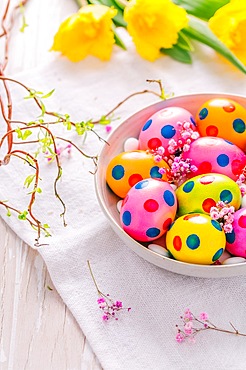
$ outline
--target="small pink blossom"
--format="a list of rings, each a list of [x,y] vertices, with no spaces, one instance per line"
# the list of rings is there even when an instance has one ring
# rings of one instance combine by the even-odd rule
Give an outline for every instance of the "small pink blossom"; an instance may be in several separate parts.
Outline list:
[[[165,169],[161,167],[162,168],[159,168],[158,172],[162,175],[166,173],[166,170]]]
[[[183,342],[185,338],[183,334],[179,332],[178,334],[177,332],[176,338],[175,338],[178,343],[179,343]]]
[[[204,321],[208,320],[208,314],[205,312],[201,312],[199,316],[200,320]]]
[[[106,124],[105,129],[108,134],[112,129],[112,126],[108,125],[107,126]]]

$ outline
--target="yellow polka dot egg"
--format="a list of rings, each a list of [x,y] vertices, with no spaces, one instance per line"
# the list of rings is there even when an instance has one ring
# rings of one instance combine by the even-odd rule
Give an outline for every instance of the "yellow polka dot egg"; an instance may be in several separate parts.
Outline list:
[[[224,251],[226,243],[226,239],[225,234],[220,225],[216,220],[212,220],[210,216],[204,214],[194,213],[192,214],[188,214],[178,218],[172,225],[166,235],[166,245],[168,250],[174,258],[180,261],[197,264],[212,264],[218,260]]]

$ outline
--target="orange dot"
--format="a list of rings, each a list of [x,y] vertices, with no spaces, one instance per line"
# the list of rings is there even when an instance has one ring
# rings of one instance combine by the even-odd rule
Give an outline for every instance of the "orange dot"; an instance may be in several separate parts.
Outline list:
[[[214,206],[216,206],[216,201],[215,203],[214,199],[210,198],[208,198],[204,200],[202,204],[202,207],[204,211],[208,213],[210,212],[210,208]]]
[[[195,217],[200,216],[200,214],[192,213],[194,214],[189,214],[185,216],[184,216],[183,220],[188,220]]]
[[[216,137],[218,134],[218,128],[215,126],[211,125],[206,128],[206,132],[207,136],[212,136]]]
[[[144,179],[143,178],[140,174],[133,174],[129,177],[128,182],[131,187],[132,187],[138,182]]]
[[[182,247],[182,241],[180,237],[181,236],[175,236],[173,240],[173,245],[175,250],[180,251],[181,247]]]
[[[234,111],[236,108],[232,103],[228,103],[230,104],[223,106],[223,109],[224,111],[229,113]]]

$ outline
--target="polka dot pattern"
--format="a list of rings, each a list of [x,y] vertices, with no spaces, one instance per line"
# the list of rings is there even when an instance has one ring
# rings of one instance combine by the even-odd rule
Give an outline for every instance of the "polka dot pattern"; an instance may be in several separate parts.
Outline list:
[[[239,227],[244,228],[246,228],[246,215],[243,215],[239,217],[238,222]]]
[[[228,165],[229,163],[229,159],[228,155],[224,154],[220,154],[217,158],[217,162],[219,166],[224,167]]]
[[[158,138],[153,138],[149,140],[147,145],[149,149],[155,150],[156,149],[161,146],[162,146],[162,143],[160,139]]]
[[[120,219],[122,227],[130,236],[139,241],[145,242],[153,240],[160,237],[167,232],[175,217],[177,209],[177,201],[175,193],[171,186],[167,182],[158,180],[159,179],[148,178],[139,182],[128,191],[127,196],[127,202],[123,201],[120,210]]]
[[[202,209],[207,213],[209,213],[211,208],[212,207],[216,206],[216,204],[215,200],[211,198],[208,198],[204,200],[202,204]]]
[[[180,251],[182,247],[182,241],[180,237],[181,236],[175,236],[173,240],[173,246],[176,251]]]
[[[208,115],[208,109],[207,108],[203,108],[199,113],[199,116],[200,120],[204,120]]]
[[[220,231],[222,231],[221,224],[220,226],[219,222],[215,220],[211,220],[211,225],[212,223],[213,227]]]
[[[214,136],[214,137],[218,136],[218,128],[215,126],[211,125],[207,127],[206,130],[206,135],[209,136]]]
[[[200,244],[200,240],[198,236],[196,234],[192,234],[188,236],[186,240],[186,244],[190,250],[191,249],[194,250],[198,248]]]
[[[129,177],[128,182],[130,187],[134,186],[137,183],[142,180],[143,180],[143,177],[139,174],[133,174]]]
[[[183,190],[186,194],[187,193],[191,192],[195,184],[194,185],[194,181],[189,181],[183,186]]]
[[[166,139],[170,139],[174,137],[176,133],[176,132],[175,128],[171,125],[168,125],[164,126],[161,130],[161,135]]]
[[[124,174],[125,170],[124,172],[124,167],[122,165],[118,165],[114,167],[112,171],[112,176],[115,180],[119,180],[123,178]]]
[[[233,128],[236,132],[241,134],[245,132],[245,122],[241,119],[235,119],[233,122]]]
[[[232,193],[231,192],[231,191],[224,189],[226,190],[223,190],[220,194],[220,199],[221,201],[230,203],[232,201],[233,197]]]
[[[149,212],[154,212],[158,210],[159,206],[158,202],[156,200],[152,199],[147,199],[149,200],[145,201],[143,206],[146,211]]]
[[[235,238],[236,238],[234,230],[230,233],[227,233],[226,235],[226,239],[227,243],[232,244],[235,242]]]
[[[224,250],[223,248],[220,248],[214,255],[212,258],[213,263],[214,262],[218,260],[221,256]]]
[[[232,103],[227,102],[229,103],[227,104],[222,107],[225,112],[230,113],[234,111],[235,111],[236,108],[235,105]]]
[[[162,176],[159,171],[159,167],[157,166],[155,166],[151,168],[150,171],[150,177],[155,178],[159,178],[160,180]]]
[[[145,131],[150,128],[150,127],[152,123],[152,119],[149,119],[145,124],[142,129],[144,131]]]

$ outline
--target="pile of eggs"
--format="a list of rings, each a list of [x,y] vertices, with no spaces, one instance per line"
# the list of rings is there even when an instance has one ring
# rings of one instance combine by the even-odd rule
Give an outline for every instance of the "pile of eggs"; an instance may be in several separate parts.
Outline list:
[[[189,111],[181,107],[172,106],[159,110],[144,122],[138,138],[128,138],[124,144],[124,151],[110,160],[106,173],[106,181],[111,190],[121,199],[119,209],[121,227],[133,238],[157,253],[183,262],[208,265],[246,262],[246,199],[241,194],[239,186],[236,181],[246,165],[246,108],[231,99],[215,98],[204,102],[194,117]],[[200,134],[191,143],[188,150],[182,153],[182,158],[190,160],[191,164],[196,166],[196,170],[188,175],[186,179],[177,187],[168,182],[166,172],[159,169],[169,169],[168,161],[163,159],[156,161],[152,152],[162,147],[164,151],[162,158],[167,158],[169,154],[168,150],[171,139],[182,144],[182,138],[179,124],[184,122],[189,122],[192,130]],[[216,205],[220,200],[235,208],[232,232],[226,234],[219,222],[210,217],[210,208]]]

